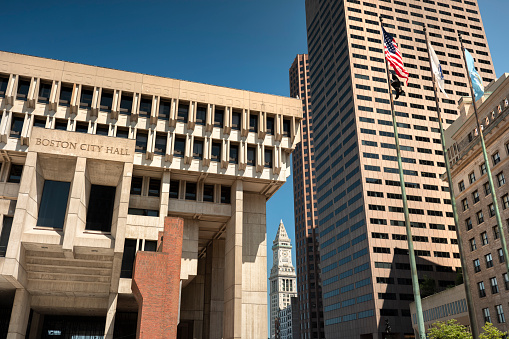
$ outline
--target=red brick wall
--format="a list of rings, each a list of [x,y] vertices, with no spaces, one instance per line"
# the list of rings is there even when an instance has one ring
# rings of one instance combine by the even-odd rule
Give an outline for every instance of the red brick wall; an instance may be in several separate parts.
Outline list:
[[[137,339],[171,339],[176,338],[178,317],[181,261],[182,249],[184,220],[176,217],[166,217],[164,227],[161,252],[137,252],[132,282],[132,289],[139,306]]]

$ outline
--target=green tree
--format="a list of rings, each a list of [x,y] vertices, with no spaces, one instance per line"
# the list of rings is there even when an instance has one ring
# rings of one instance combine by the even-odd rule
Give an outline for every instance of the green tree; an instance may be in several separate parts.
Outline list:
[[[502,332],[491,323],[487,322],[483,327],[483,333],[480,334],[480,339],[501,339],[507,336],[507,332]]]
[[[428,335],[429,339],[472,339],[472,335],[465,326],[460,324],[454,319],[444,322],[435,322],[429,330]],[[484,339],[489,339],[487,338],[481,338]]]
[[[426,275],[424,275],[423,280],[420,284],[419,289],[420,289],[421,297],[424,298],[431,295],[435,294],[436,292],[435,280],[432,279]]]

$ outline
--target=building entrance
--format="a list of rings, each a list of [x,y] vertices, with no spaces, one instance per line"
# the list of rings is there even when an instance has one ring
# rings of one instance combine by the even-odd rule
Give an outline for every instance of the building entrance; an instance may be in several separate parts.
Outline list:
[[[104,339],[105,317],[70,316],[53,315],[45,315],[43,329],[41,339]]]

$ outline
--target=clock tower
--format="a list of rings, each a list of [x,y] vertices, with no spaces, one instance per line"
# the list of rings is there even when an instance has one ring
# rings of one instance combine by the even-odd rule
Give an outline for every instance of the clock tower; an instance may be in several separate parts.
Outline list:
[[[291,241],[281,220],[272,248],[273,252],[273,264],[270,275],[270,332],[271,338],[275,338],[276,330],[283,334],[285,325],[281,318],[279,321],[279,329],[276,329],[276,319],[280,317],[280,311],[290,307],[291,298],[297,296],[296,281],[296,276],[295,269],[292,263],[292,251]],[[289,335],[282,335],[279,337],[288,339],[292,338],[291,331]]]

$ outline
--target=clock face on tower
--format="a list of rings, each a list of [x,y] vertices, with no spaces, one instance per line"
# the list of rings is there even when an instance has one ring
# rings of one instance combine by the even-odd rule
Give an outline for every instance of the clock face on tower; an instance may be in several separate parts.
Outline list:
[[[282,257],[285,258],[289,257],[288,256],[288,251],[283,251],[282,253]]]

